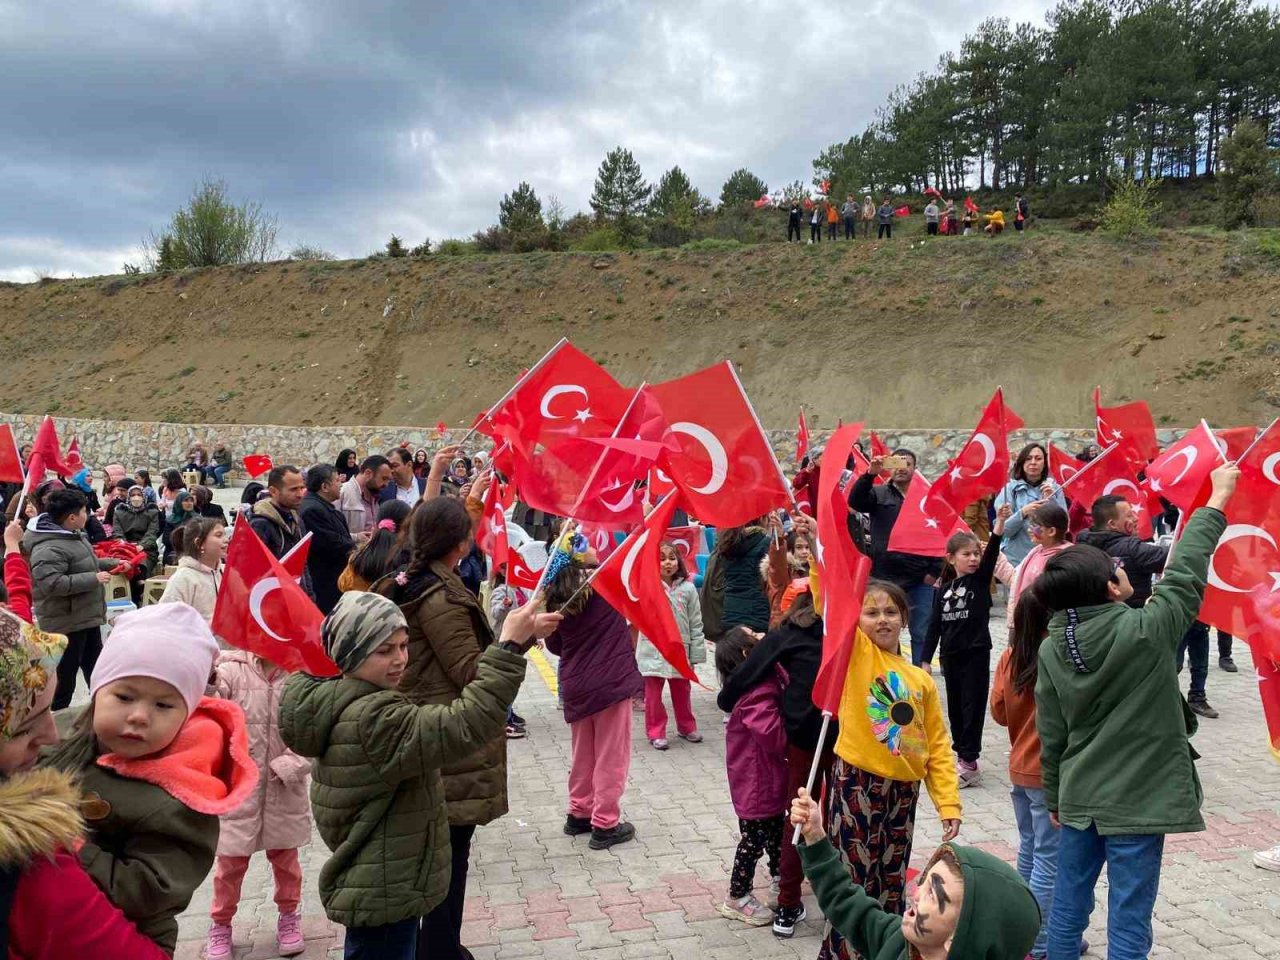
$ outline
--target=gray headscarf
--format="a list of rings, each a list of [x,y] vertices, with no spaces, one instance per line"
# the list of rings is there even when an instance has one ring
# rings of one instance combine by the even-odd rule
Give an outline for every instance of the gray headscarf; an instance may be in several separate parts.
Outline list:
[[[347,592],[342,595],[333,610],[321,624],[321,637],[325,650],[344,674],[359,668],[369,655],[398,630],[407,628],[407,621],[397,605],[382,595],[366,592]]]

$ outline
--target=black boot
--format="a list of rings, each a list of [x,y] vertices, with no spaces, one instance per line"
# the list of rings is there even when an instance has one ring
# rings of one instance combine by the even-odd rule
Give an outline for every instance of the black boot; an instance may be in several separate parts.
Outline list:
[[[633,840],[635,836],[635,829],[632,824],[625,822],[620,822],[611,829],[592,828],[592,835],[589,845],[590,849],[597,850],[607,849],[613,846]]]
[[[1221,669],[1227,672],[1235,673],[1239,671],[1231,656],[1224,656],[1220,658],[1219,664]]]
[[[582,818],[569,814],[564,825],[564,833],[569,836],[577,836],[593,832],[591,823],[589,818]]]
[[[1219,712],[1210,705],[1203,694],[1194,698],[1189,698],[1188,701],[1191,710],[1199,716],[1211,719],[1215,719],[1219,717]]]

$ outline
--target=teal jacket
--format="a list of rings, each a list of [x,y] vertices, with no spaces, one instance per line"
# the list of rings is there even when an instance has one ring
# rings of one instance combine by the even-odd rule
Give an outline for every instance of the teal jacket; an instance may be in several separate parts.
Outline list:
[[[960,864],[964,894],[948,957],[957,960],[1020,960],[1028,954],[1039,932],[1041,919],[1038,906],[1027,885],[1012,867],[995,857],[977,849],[952,844],[947,846]],[[815,844],[802,844],[798,848],[803,867],[825,918],[865,960],[907,960],[914,955],[902,931],[903,917],[885,911],[881,904],[852,882],[847,868],[828,839]]]
[[[1115,602],[1055,613],[1039,653],[1039,672],[1035,692],[1046,806],[1064,823],[1082,831],[1093,825],[1102,836],[1196,832],[1205,829],[1200,810],[1203,795],[1194,762],[1199,757],[1189,742],[1198,725],[1179,689],[1175,662],[1177,646],[1200,611],[1210,558],[1227,523],[1223,513],[1206,507],[1193,514],[1149,603],[1138,609]],[[1074,662],[1067,645],[1067,627],[1072,620],[1079,660]]]

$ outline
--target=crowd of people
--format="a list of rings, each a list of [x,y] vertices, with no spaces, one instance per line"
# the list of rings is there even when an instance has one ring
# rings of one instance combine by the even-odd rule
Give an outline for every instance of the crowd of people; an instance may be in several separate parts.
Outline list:
[[[309,537],[303,588],[325,616],[320,638],[341,676],[291,675],[256,653],[225,647],[210,629],[231,527],[207,486],[108,464],[99,498],[92,471],[37,483],[23,496],[4,491],[7,520],[0,611],[0,838],[0,886],[1,926],[16,957],[159,957],[173,954],[179,916],[211,871],[214,892],[205,957],[232,957],[232,923],[251,856],[264,851],[272,867],[280,955],[303,953],[299,850],[316,830],[330,851],[318,891],[329,918],[346,926],[346,957],[458,959],[474,831],[508,813],[507,746],[527,733],[513,707],[535,642],[557,657],[560,705],[572,739],[564,833],[600,851],[636,838],[623,813],[636,711],[652,750],[670,750],[669,700],[677,739],[701,744],[690,681],[588,584],[599,557],[589,548],[550,568],[540,595],[507,583],[475,543],[494,469],[483,454],[394,448],[378,455],[344,450],[334,464],[280,465],[244,488],[236,515],[280,559]],[[690,664],[714,662],[725,725],[727,787],[741,835],[719,912],[787,938],[806,915],[800,883],[808,877],[828,925],[819,957],[1078,957],[1103,862],[1109,868],[1108,955],[1147,956],[1165,834],[1203,829],[1191,737],[1198,716],[1216,717],[1206,697],[1209,632],[1194,619],[1237,473],[1229,464],[1213,474],[1210,504],[1185,521],[1178,550],[1137,538],[1131,503],[1105,495],[1083,514],[1050,479],[1045,446],[1033,442],[1018,453],[1003,492],[972,506],[940,559],[888,548],[917,462],[909,449],[878,458],[847,489],[847,532],[872,565],[839,710],[827,729],[812,696],[823,655],[824,589],[818,569],[815,511],[778,511],[715,535],[700,586],[675,542],[660,545],[659,570]],[[963,844],[963,791],[983,786],[982,735],[987,715],[1009,730],[1011,809],[1020,840],[1016,868]],[[922,783],[938,812],[944,841],[908,896],[908,872]],[[544,543],[522,530],[511,514],[510,545],[535,570],[555,553],[559,524]],[[222,486],[227,448],[194,445],[184,467]],[[814,504],[824,462],[816,450],[793,479],[798,501]],[[108,621],[105,588],[116,575],[128,578],[135,608]],[[1006,596],[1009,641],[992,674],[992,610]],[[61,743],[52,713],[70,708],[80,675],[90,694]],[[168,573],[159,602],[143,606],[139,587],[159,569]],[[772,881],[767,903],[753,892],[761,859]],[[1280,872],[1280,847],[1257,854],[1257,865]],[[1178,682],[1183,659],[1191,660],[1187,711]],[[1234,671],[1229,638],[1220,638],[1220,666]],[[946,707],[933,677],[937,656]]]
[[[856,239],[861,224],[861,236],[868,239],[874,224],[877,239],[892,239],[894,224],[911,213],[908,207],[894,205],[893,198],[885,195],[878,205],[869,193],[860,202],[850,193],[842,204],[835,198],[825,197],[818,200],[796,200],[788,205],[787,241],[801,242],[802,225],[807,222],[809,227],[809,243],[820,243],[825,235],[828,242]],[[994,236],[1003,232],[1006,226],[1005,213],[998,206],[985,215],[970,198],[958,209],[955,201],[931,190],[922,211],[927,236],[966,236],[978,233]],[[1013,210],[1013,228],[1020,233],[1029,225],[1031,216],[1029,200],[1019,191],[1015,196]]]

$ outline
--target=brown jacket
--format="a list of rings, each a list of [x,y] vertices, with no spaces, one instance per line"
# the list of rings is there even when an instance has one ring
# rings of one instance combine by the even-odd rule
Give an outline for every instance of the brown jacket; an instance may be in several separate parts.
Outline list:
[[[398,603],[409,624],[409,662],[398,689],[416,704],[448,704],[460,698],[463,688],[475,679],[482,652],[494,643],[494,635],[482,607],[455,572],[438,562],[432,565],[427,584],[408,601],[396,596],[394,576],[384,577],[371,589],[389,596]],[[465,760],[444,767],[443,772],[450,825],[484,825],[508,812],[505,730]]]

